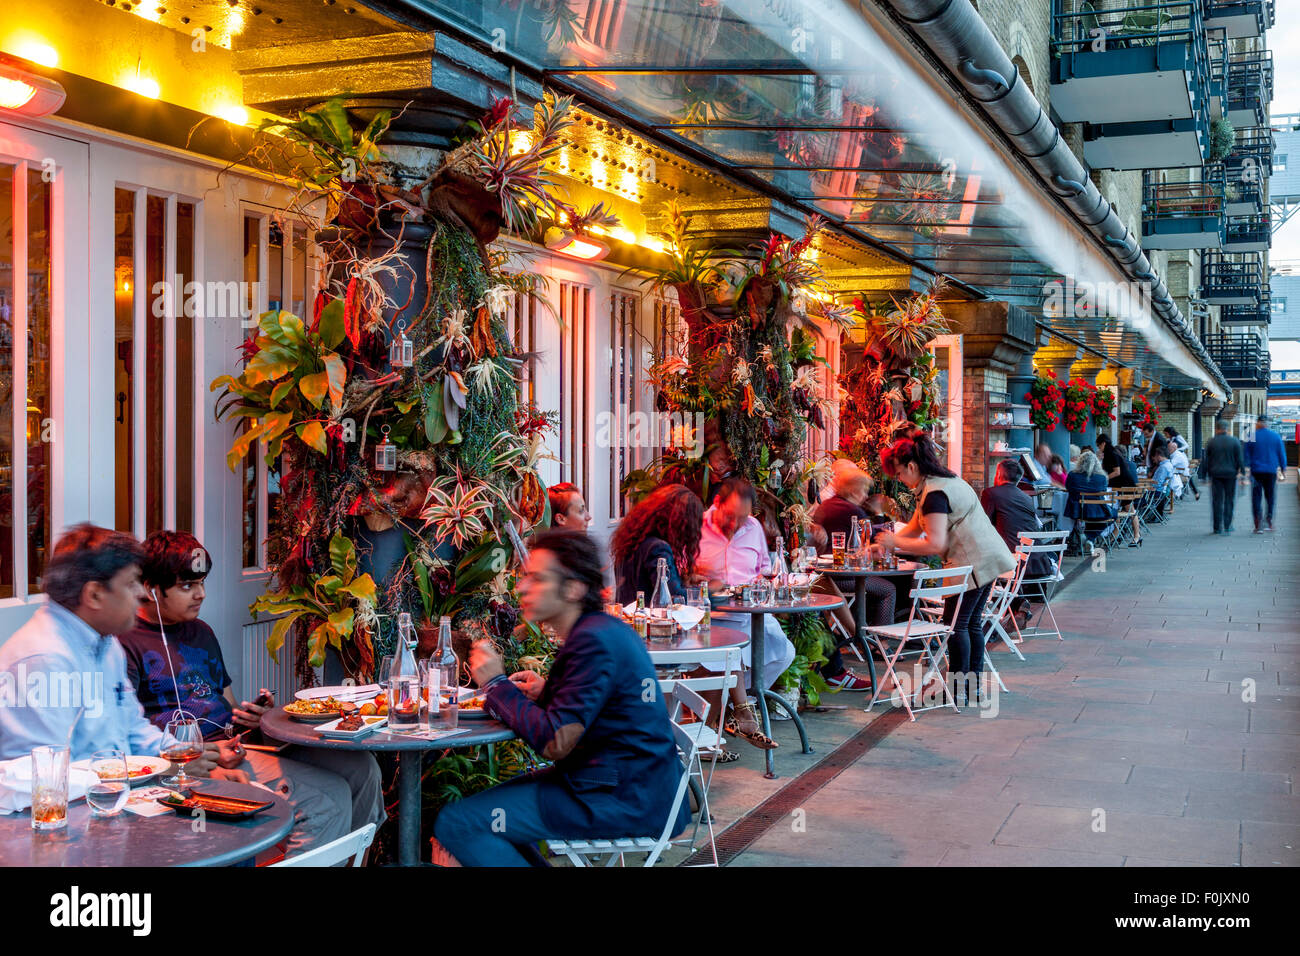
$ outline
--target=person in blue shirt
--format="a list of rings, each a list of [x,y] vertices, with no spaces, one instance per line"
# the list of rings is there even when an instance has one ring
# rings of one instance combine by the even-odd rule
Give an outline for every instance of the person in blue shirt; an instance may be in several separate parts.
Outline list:
[[[476,641],[469,658],[473,680],[486,691],[486,706],[551,766],[442,807],[434,831],[439,845],[463,866],[527,866],[543,862],[534,845],[544,839],[606,838],[658,836],[664,829],[679,788],[682,771],[667,710],[645,645],[632,628],[602,612],[603,563],[596,543],[580,532],[551,530],[532,537],[526,571],[520,583],[521,610],[528,621],[551,626],[562,642],[546,679],[531,670],[507,675],[491,641]],[[682,800],[671,833],[678,834],[689,824],[689,804]]]
[[[1153,468],[1152,477],[1154,492],[1158,497],[1156,509],[1158,513],[1162,514],[1169,499],[1174,471],[1170,460],[1167,454],[1167,446],[1162,445],[1152,449],[1150,458]]]
[[[1255,534],[1274,531],[1275,498],[1277,481],[1285,481],[1286,459],[1284,446],[1280,435],[1269,427],[1269,419],[1262,415],[1257,418],[1254,440],[1244,444],[1247,460],[1252,479],[1252,506]],[[1267,506],[1266,513],[1264,507],[1265,499]]]

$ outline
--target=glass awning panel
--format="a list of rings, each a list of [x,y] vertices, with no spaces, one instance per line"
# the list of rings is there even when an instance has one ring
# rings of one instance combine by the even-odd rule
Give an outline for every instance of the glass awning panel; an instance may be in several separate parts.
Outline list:
[[[1095,282],[1115,282],[1124,278],[1042,189],[1035,187],[954,103],[950,92],[933,84],[904,50],[868,19],[879,12],[847,0],[415,0],[406,4],[479,41],[487,52],[538,69],[552,86],[626,121],[635,132],[658,139],[730,171],[738,180],[807,212],[821,212],[849,237],[856,236],[921,271],[947,274],[970,290],[1024,307],[1094,349],[1110,348],[1089,318],[1055,316],[1045,309],[1049,284],[1067,275]],[[1135,314],[1112,329],[1123,338],[1122,350],[1167,385],[1201,385],[1206,373],[1180,342],[1160,349],[1144,329],[1156,323]]]

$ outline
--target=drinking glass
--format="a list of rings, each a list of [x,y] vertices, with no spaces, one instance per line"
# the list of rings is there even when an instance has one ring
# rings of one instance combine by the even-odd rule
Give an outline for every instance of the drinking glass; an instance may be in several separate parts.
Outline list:
[[[843,532],[833,532],[831,536],[832,542],[832,552],[834,566],[842,568],[845,566],[846,558],[846,534]]]
[[[92,815],[98,817],[115,817],[126,804],[130,790],[129,772],[124,753],[120,750],[105,749],[97,751],[92,755],[90,769],[98,778],[88,788],[86,799]]]
[[[454,730],[458,728],[459,690],[458,680],[449,679],[444,671],[440,684],[439,692],[437,696],[438,711],[431,720],[431,726],[446,730]]]
[[[66,828],[69,793],[69,776],[70,748],[66,746],[45,746],[31,749],[32,773],[32,790],[31,825],[33,830],[42,831]]]
[[[159,781],[164,785],[178,789],[198,787],[199,781],[185,773],[184,765],[202,755],[204,748],[204,742],[198,721],[192,718],[178,718],[168,722],[165,728],[160,753],[162,757],[178,765],[177,772],[172,776]]]
[[[431,721],[436,714],[439,701],[440,687],[440,670],[431,660],[419,660],[417,664],[420,683],[420,699],[422,703],[420,710],[418,723],[421,730],[431,729]]]
[[[393,655],[385,655],[379,659],[375,674],[375,682],[384,688],[388,683],[393,661]]]
[[[418,675],[402,675],[390,676],[388,683],[389,695],[389,713],[388,728],[392,731],[401,733],[418,729],[420,724],[420,698],[421,694],[420,679]]]
[[[751,601],[753,606],[765,606],[768,602],[769,596],[771,589],[768,583],[763,578],[759,578],[754,581],[751,590]]]

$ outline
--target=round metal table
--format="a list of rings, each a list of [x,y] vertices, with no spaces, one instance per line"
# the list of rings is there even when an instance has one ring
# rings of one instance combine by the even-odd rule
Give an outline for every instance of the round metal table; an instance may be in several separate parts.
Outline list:
[[[872,681],[873,693],[876,686],[876,674],[873,657],[871,650],[865,639],[866,623],[866,601],[865,597],[866,579],[873,577],[887,577],[894,578],[911,577],[915,571],[927,566],[913,561],[900,560],[896,569],[840,568],[818,561],[814,569],[832,579],[841,578],[854,578],[855,599],[852,609],[855,626],[855,635],[862,646]],[[903,602],[898,601],[895,608],[902,606]]]
[[[751,614],[751,671],[756,676],[755,689],[759,688],[763,664],[765,616],[769,614],[787,614],[818,613],[843,606],[845,600],[828,595],[812,593],[806,601],[798,604],[779,604],[756,606],[748,605],[724,604],[712,608],[715,614]],[[813,752],[797,708],[791,708],[783,698],[764,687],[756,696],[759,704],[763,733],[770,736],[771,725],[768,707],[768,699],[790,715],[799,734],[803,752],[808,754]],[[772,779],[776,776],[774,769],[774,752],[768,749],[765,753],[765,776]]]
[[[728,647],[743,647],[750,643],[750,636],[740,629],[723,626],[712,626],[709,635],[702,635],[697,628],[693,628],[678,638],[671,640],[653,640],[647,639],[645,645],[652,662],[656,662],[656,652],[675,652],[702,649],[714,649]]]
[[[500,721],[488,718],[461,719],[457,727],[466,731],[436,741],[379,731],[357,740],[337,740],[320,738],[315,724],[292,720],[281,705],[262,716],[261,728],[269,737],[289,743],[324,749],[377,752],[382,751],[397,752],[398,812],[398,865],[415,866],[419,861],[420,825],[420,790],[424,752],[432,750],[441,751],[493,744],[514,739],[516,734]]]
[[[148,818],[124,810],[112,818],[93,818],[83,798],[69,805],[67,826],[61,830],[36,832],[31,829],[30,811],[0,816],[0,866],[93,867],[227,866],[247,860],[276,844],[292,831],[295,809],[283,797],[257,787],[225,781],[204,779],[196,792],[270,802],[274,806],[245,821],[225,821],[209,816],[201,830],[195,833],[194,819],[171,812]]]

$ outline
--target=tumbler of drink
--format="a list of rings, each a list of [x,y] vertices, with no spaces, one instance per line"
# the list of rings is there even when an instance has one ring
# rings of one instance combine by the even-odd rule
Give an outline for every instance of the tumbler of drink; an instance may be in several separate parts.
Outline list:
[[[88,789],[86,799],[92,815],[96,817],[111,817],[119,814],[128,800],[130,785],[129,772],[124,753],[120,750],[106,749],[97,751],[92,755],[90,768],[97,778]]]
[[[70,748],[66,746],[45,746],[31,749],[32,771],[32,804],[31,813],[32,829],[40,831],[62,829],[66,827],[69,795],[69,778]]]
[[[832,540],[832,553],[834,565],[839,568],[844,568],[846,563],[846,534],[843,532],[833,532],[831,536]]]
[[[449,681],[444,679],[440,685],[438,696],[438,713],[432,718],[431,726],[437,729],[450,730],[458,729],[459,687],[456,681]]]
[[[388,729],[394,732],[403,733],[418,729],[419,725],[421,687],[418,675],[402,675],[390,676],[388,684],[389,692],[389,712]]]
[[[422,660],[417,663],[420,683],[420,698],[421,704],[418,723],[421,730],[429,730],[435,725],[436,717],[440,701],[440,680],[438,667],[430,660]]]

